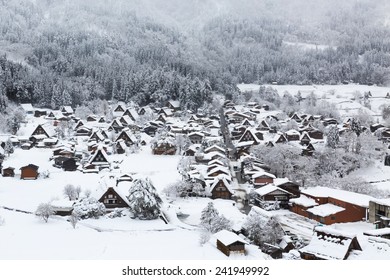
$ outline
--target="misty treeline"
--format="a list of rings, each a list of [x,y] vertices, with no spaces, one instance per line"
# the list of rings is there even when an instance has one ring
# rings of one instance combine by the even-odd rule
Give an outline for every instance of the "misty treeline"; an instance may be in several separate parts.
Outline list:
[[[0,2],[0,110],[4,110],[6,101],[29,102],[39,106],[57,108],[62,105],[76,106],[95,99],[133,101],[142,106],[151,103],[164,106],[168,99],[180,100],[184,109],[197,109],[204,103],[209,103],[216,92],[230,97],[238,91],[236,83],[262,83],[297,84],[353,82],[383,84],[387,82],[390,59],[390,31],[385,24],[386,17],[380,14],[382,1],[346,1],[342,4],[332,0],[328,6],[320,1],[291,1],[280,0],[246,1],[218,0],[179,1],[175,0],[159,1],[108,1],[10,0]],[[304,14],[300,10],[307,10],[307,6],[312,8]]]

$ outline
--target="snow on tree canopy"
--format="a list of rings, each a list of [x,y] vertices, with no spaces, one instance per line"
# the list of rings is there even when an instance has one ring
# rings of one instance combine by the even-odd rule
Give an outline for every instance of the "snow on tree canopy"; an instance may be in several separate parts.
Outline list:
[[[140,219],[149,220],[158,218],[160,211],[162,201],[157,192],[151,181],[147,178],[145,179],[139,179],[135,180],[133,184],[129,190],[129,194],[127,198],[129,202],[130,209],[134,215],[136,217]]]
[[[105,208],[104,204],[92,197],[86,197],[79,201],[74,204],[74,208],[73,213],[78,217],[82,219],[93,218],[97,218],[100,216],[104,215],[106,209]]]

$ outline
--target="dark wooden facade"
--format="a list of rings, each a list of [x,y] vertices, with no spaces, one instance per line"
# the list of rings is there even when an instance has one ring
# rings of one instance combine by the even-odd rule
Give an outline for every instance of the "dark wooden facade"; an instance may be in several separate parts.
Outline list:
[[[238,252],[244,254],[245,252],[245,244],[241,242],[238,241],[234,243],[227,246],[222,243],[221,241],[217,240],[217,248],[227,256],[230,256],[230,253],[233,252]]]
[[[64,171],[76,171],[77,169],[77,163],[76,159],[72,158],[67,158],[69,159],[65,159],[63,162],[62,169],[63,167]]]
[[[103,203],[107,209],[120,208],[129,207],[128,203],[126,202],[124,198],[122,198],[114,188],[110,187],[102,196],[99,200],[99,202]]]
[[[223,180],[219,180],[219,182],[215,185],[211,191],[212,196],[210,197],[213,199],[221,198],[222,199],[231,199],[233,194],[230,191],[228,187],[229,186],[226,186]]]
[[[15,175],[14,168],[12,167],[7,167],[9,168],[4,168],[2,171],[2,176],[5,177],[14,177]]]
[[[300,195],[299,184],[292,182],[288,181],[288,182],[281,184],[278,185],[278,187],[282,188],[282,189],[287,191],[291,193],[295,197],[299,197]]]
[[[38,166],[31,164],[28,165],[20,168],[21,172],[21,179],[37,179],[39,174],[38,171]]]
[[[260,176],[256,178],[254,178],[253,182],[255,186],[255,187],[262,186],[264,185],[273,183],[274,179],[274,178],[267,175],[263,175],[261,176]]]
[[[153,148],[153,154],[156,155],[175,155],[176,153],[176,147],[173,145],[169,143],[162,143]]]

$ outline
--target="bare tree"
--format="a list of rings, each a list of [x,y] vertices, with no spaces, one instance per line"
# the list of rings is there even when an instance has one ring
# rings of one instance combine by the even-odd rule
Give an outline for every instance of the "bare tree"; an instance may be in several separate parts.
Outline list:
[[[80,186],[76,187],[70,184],[69,184],[65,186],[63,192],[66,198],[67,197],[68,197],[70,201],[77,200],[79,198],[81,191],[81,190]]]
[[[50,203],[41,203],[37,208],[35,215],[39,217],[45,221],[47,223],[50,216],[54,215],[55,213],[55,211],[53,207]]]

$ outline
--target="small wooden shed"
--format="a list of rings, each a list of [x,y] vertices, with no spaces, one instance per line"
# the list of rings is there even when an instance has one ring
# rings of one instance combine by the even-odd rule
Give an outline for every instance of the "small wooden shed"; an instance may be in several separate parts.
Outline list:
[[[222,230],[213,235],[217,240],[216,242],[217,248],[227,256],[230,256],[230,253],[236,253],[245,254],[245,245],[248,244],[248,243],[236,234],[232,232],[226,230]]]
[[[15,175],[14,168],[12,167],[6,167],[8,168],[4,168],[2,171],[2,176],[5,177],[14,177]]]
[[[39,172],[38,174],[38,169],[39,167],[33,164],[29,164],[29,165],[21,167],[20,169],[21,171],[21,179],[34,179],[34,180],[38,178]]]

